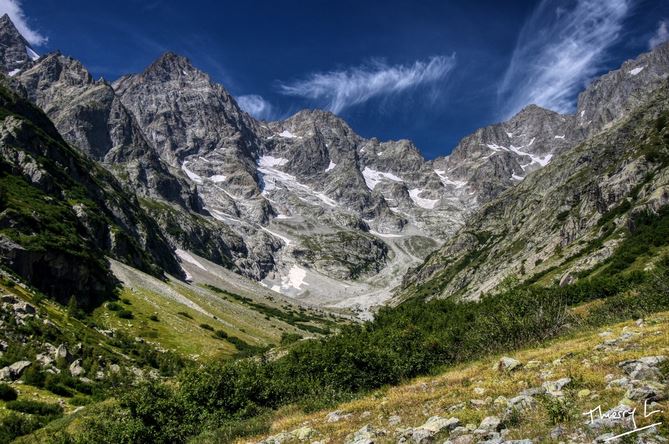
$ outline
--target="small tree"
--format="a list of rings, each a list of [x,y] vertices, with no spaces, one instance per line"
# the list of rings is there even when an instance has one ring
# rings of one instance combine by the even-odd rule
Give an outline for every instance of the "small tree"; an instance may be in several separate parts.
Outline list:
[[[67,316],[70,318],[75,318],[75,319],[80,317],[81,313],[78,307],[77,301],[74,295],[72,295],[69,300],[67,307]]]

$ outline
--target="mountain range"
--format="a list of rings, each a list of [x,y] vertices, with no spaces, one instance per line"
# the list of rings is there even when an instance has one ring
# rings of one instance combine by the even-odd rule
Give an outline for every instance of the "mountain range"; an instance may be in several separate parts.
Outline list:
[[[280,122],[260,122],[243,111],[227,91],[183,57],[168,51],[141,73],[124,76],[116,81],[95,80],[79,61],[57,52],[38,57],[6,15],[0,23],[4,52],[0,60],[9,87],[44,111],[65,141],[107,169],[131,192],[157,225],[173,251],[188,251],[227,267],[278,292],[315,305],[356,309],[366,317],[372,307],[387,301],[409,268],[419,266],[427,255],[446,242],[460,242],[457,233],[501,195],[541,176],[539,172],[581,143],[611,128],[665,83],[669,64],[669,49],[665,44],[593,82],[579,97],[576,113],[566,116],[530,104],[507,122],[485,127],[464,138],[449,155],[428,161],[409,140],[383,142],[358,136],[342,119],[326,111],[306,110]]]

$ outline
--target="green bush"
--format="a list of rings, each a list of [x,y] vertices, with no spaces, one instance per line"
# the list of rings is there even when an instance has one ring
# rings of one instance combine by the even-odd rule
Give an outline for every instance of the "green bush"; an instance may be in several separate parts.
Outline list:
[[[213,335],[214,338],[221,339],[226,339],[229,337],[227,333],[225,331],[221,330],[216,330]]]
[[[294,333],[290,333],[284,332],[281,337],[280,344],[286,346],[284,345],[289,345],[298,341],[303,338],[300,334]]]
[[[0,418],[0,444],[7,444],[13,441],[17,438],[28,434],[38,429],[44,425],[42,421],[38,418],[21,415],[14,413],[10,413],[1,417]]]
[[[9,385],[4,383],[0,383],[0,400],[5,401],[11,401],[16,400],[18,395],[15,389]]]
[[[57,416],[62,415],[63,411],[62,407],[57,404],[52,404],[29,400],[14,400],[6,403],[6,407],[7,409],[29,414],[44,416]]]
[[[200,324],[200,326],[203,329],[211,331],[214,331],[214,328],[208,324],[204,323]]]
[[[25,370],[21,378],[23,382],[29,385],[36,387],[43,387],[46,379],[46,375],[38,365],[32,365]]]
[[[124,309],[120,309],[120,310],[116,312],[117,316],[122,319],[133,319],[134,317],[133,313],[131,311]]]
[[[159,319],[157,315],[155,314],[153,314],[149,316],[149,318],[150,320],[155,322],[159,322]]]
[[[117,303],[115,302],[108,302],[105,307],[111,311],[119,311],[123,309],[123,307]]]
[[[189,319],[193,319],[193,318],[189,313],[182,311],[178,311],[177,314],[184,317]]]

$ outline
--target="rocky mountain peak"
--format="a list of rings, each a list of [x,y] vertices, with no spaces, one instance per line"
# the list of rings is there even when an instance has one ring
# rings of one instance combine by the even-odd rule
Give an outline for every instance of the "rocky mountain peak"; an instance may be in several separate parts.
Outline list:
[[[26,69],[22,75],[25,79],[30,79],[36,85],[29,85],[28,91],[37,89],[41,89],[40,86],[50,85],[57,81],[62,86],[79,86],[90,85],[95,83],[91,75],[81,62],[71,57],[63,55],[59,52],[54,52],[45,56],[41,62]]]
[[[208,78],[208,76],[194,67],[189,59],[173,52],[169,51],[164,53],[145,70],[142,75],[145,80],[166,81],[193,78],[197,77]]]
[[[3,72],[12,76],[28,66],[34,61],[38,59],[39,55],[32,49],[30,45],[20,33],[7,13],[0,18],[0,67]]]

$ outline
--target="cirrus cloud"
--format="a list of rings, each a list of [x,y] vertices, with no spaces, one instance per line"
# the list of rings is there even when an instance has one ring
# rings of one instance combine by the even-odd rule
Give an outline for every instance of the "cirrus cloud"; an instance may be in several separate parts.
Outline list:
[[[632,0],[542,0],[522,29],[506,73],[498,89],[498,98],[502,103],[503,117],[508,118],[527,105],[534,104],[564,113],[573,111],[576,96],[597,73],[607,50],[619,38],[624,20],[630,11]]]
[[[241,109],[256,118],[263,120],[270,120],[273,116],[273,108],[271,104],[260,95],[250,94],[252,95],[245,95],[237,97],[236,100]]]
[[[649,41],[649,48],[652,49],[657,46],[669,40],[669,19],[665,19],[658,24],[658,28],[654,34]]]
[[[423,61],[417,61],[410,65],[395,65],[391,66],[384,62],[377,60],[367,65],[336,71],[314,74],[305,79],[290,83],[279,85],[279,90],[282,94],[316,101],[323,106],[334,113],[338,113],[350,107],[361,104],[375,97],[393,95],[422,85],[433,84],[445,78],[455,66],[455,55],[450,56],[435,56]]]
[[[28,24],[28,20],[22,8],[21,1],[19,0],[0,0],[0,16],[7,14],[15,25],[17,29],[30,44],[38,46],[45,44],[48,39],[38,31],[34,29]]]

